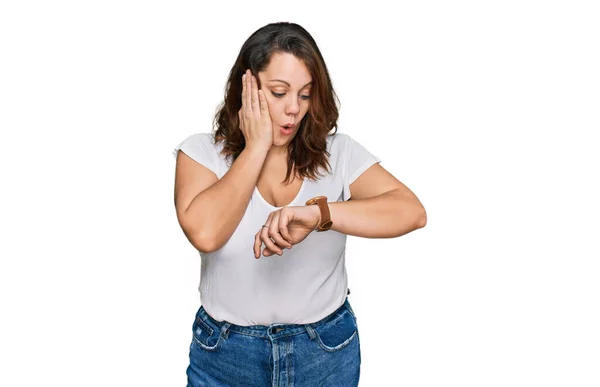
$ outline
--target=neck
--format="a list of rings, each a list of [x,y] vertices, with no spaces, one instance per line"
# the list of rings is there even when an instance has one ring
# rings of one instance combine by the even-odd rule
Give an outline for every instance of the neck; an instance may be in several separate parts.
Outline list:
[[[287,161],[287,150],[288,146],[287,144],[283,146],[278,146],[272,145],[267,154],[266,159],[269,160],[275,161],[279,161],[283,160],[285,164]]]

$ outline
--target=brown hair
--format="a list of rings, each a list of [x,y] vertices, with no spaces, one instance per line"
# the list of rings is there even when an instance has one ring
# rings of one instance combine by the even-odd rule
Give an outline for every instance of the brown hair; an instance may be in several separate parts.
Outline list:
[[[287,22],[270,23],[257,30],[244,43],[230,72],[225,89],[224,100],[219,106],[214,118],[215,134],[215,142],[224,141],[223,155],[232,157],[234,162],[245,147],[245,139],[239,127],[238,112],[241,108],[242,76],[248,68],[255,75],[265,70],[274,53],[290,53],[304,63],[312,77],[311,100],[308,111],[298,125],[298,131],[288,146],[287,173],[283,183],[291,178],[294,167],[301,177],[316,180],[319,167],[330,169],[328,159],[330,155],[326,148],[326,138],[331,130],[335,127],[334,135],[337,131],[337,125],[339,100],[333,88],[326,65],[317,44],[309,33],[300,25]],[[261,83],[256,76],[259,89]]]

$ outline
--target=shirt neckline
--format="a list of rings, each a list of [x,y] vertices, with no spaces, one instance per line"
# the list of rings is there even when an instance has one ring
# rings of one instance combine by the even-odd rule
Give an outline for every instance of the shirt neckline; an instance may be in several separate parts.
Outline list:
[[[306,185],[306,178],[304,178],[303,177],[301,186],[298,192],[294,198],[291,202],[283,206],[279,207],[274,206],[264,199],[257,187],[255,184],[254,188],[254,191],[263,203],[271,209],[276,210],[278,210],[282,208],[294,205],[299,199]]]

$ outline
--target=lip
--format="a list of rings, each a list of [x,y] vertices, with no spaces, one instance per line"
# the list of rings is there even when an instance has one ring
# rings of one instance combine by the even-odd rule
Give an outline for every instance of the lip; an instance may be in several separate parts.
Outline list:
[[[280,126],[280,130],[282,135],[288,136],[294,133],[293,127],[288,129],[287,129],[282,126]]]
[[[291,123],[288,123],[281,126],[282,127],[286,128],[284,127],[287,126],[289,127],[287,128],[292,130],[295,129],[296,125]]]

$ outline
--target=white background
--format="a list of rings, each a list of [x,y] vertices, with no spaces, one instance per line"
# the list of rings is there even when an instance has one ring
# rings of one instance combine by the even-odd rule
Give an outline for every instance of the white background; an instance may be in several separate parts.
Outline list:
[[[293,21],[308,29],[320,46],[341,101],[339,127],[381,158],[382,165],[416,193],[428,212],[428,226],[396,239],[348,238],[347,258],[352,304],[358,318],[362,353],[361,386],[600,386],[600,285],[598,141],[591,138],[600,127],[600,14],[589,1],[468,1],[370,2],[360,6],[322,1],[211,3],[172,1],[15,1],[0,4],[0,157],[1,179],[0,308],[0,386],[184,386],[193,317],[198,307],[199,255],[187,241],[176,220],[173,199],[175,161],[171,153],[175,145],[192,133],[210,131],[213,114],[222,96],[226,77],[244,41],[257,29],[273,21]]]

